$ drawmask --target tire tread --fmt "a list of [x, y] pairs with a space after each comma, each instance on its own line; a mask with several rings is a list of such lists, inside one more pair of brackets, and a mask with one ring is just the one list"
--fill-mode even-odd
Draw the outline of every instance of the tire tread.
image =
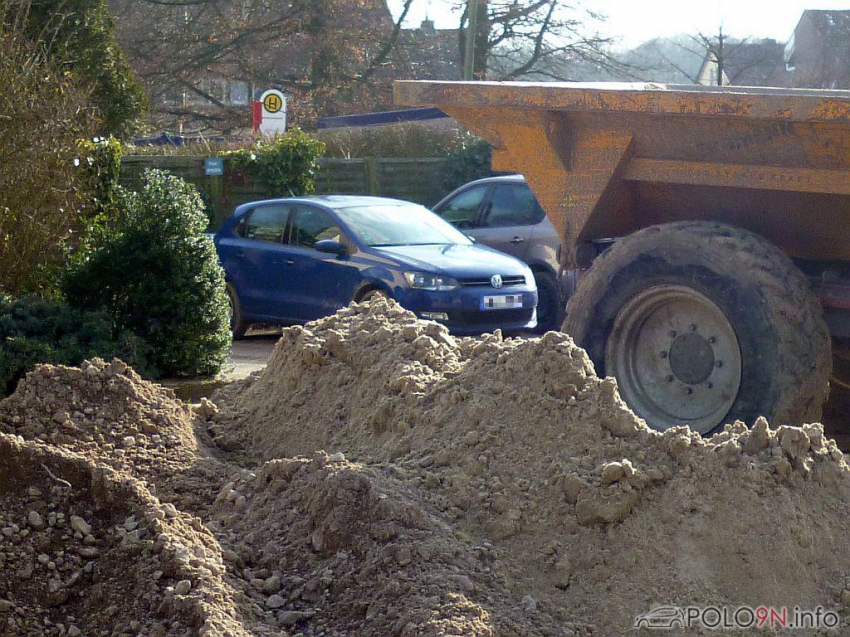
[[812, 292], [805, 276], [781, 250], [755, 233], [719, 223], [686, 221], [654, 226], [637, 232], [614, 244], [597, 258], [569, 302], [564, 328], [579, 344], [583, 342], [593, 310], [613, 276], [640, 255], [661, 249], [666, 255], [677, 255], [685, 262], [694, 258], [723, 270], [733, 263], [737, 278], [753, 284], [758, 288], [779, 341], [780, 359], [773, 384], [780, 396], [770, 418], [774, 426], [819, 421], [828, 392], [828, 383], [832, 365], [831, 341], [819, 302]]

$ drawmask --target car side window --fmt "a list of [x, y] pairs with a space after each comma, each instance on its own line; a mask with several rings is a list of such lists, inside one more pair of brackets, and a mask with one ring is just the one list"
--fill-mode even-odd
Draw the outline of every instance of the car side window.
[[518, 184], [498, 184], [493, 188], [481, 226], [490, 228], [499, 227], [529, 225], [538, 223], [546, 216], [528, 185]]
[[477, 186], [469, 189], [459, 194], [448, 202], [438, 213], [444, 220], [450, 223], [459, 229], [466, 229], [474, 227], [476, 217], [481, 203], [487, 190], [487, 186]]
[[289, 211], [287, 206], [273, 205], [266, 205], [257, 207], [248, 214], [241, 235], [246, 239], [266, 242], [281, 243], [286, 225]]
[[323, 240], [334, 240], [344, 242], [344, 237], [339, 227], [330, 215], [321, 209], [308, 206], [300, 206], [295, 209], [291, 226], [289, 241], [291, 245], [309, 248], [313, 248], [316, 242]]

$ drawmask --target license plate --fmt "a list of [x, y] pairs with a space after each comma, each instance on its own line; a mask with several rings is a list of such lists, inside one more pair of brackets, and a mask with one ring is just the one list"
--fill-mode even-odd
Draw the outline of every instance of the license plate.
[[522, 295], [502, 295], [498, 296], [486, 296], [481, 299], [481, 309], [484, 310], [511, 309], [522, 308], [523, 304]]

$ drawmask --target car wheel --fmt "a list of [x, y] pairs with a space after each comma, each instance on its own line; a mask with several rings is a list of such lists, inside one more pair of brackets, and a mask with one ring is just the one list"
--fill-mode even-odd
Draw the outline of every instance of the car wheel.
[[234, 341], [243, 338], [248, 330], [249, 324], [244, 320], [239, 299], [233, 284], [227, 283], [226, 288], [229, 303], [230, 323], [230, 327]]
[[546, 271], [535, 271], [534, 273], [538, 294], [537, 318], [538, 324], [533, 331], [538, 334], [559, 330], [563, 321], [565, 312], [565, 304], [560, 293], [556, 278], [550, 273]]
[[390, 295], [386, 291], [379, 289], [371, 289], [366, 292], [360, 296], [359, 302], [363, 303], [368, 302], [376, 298], [390, 298]]

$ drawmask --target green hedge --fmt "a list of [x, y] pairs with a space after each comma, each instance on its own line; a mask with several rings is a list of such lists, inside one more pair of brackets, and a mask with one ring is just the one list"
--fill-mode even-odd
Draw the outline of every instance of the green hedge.
[[63, 303], [31, 297], [16, 301], [0, 297], [0, 396], [12, 393], [19, 380], [38, 363], [46, 363], [68, 365], [79, 365], [83, 360], [100, 357], [108, 360], [116, 356], [132, 365], [141, 373], [146, 373], [146, 348], [139, 338], [128, 332], [113, 333], [111, 320], [105, 313], [88, 311], [72, 308]]
[[470, 134], [465, 134], [459, 141], [457, 145], [447, 156], [447, 163], [443, 173], [443, 187], [446, 193], [451, 191], [470, 181], [494, 175], [491, 167], [492, 157], [492, 146], [485, 140]]
[[119, 182], [123, 152], [122, 144], [114, 137], [81, 140], [77, 176], [78, 191], [81, 202], [79, 207], [76, 236], [73, 247], [72, 259], [85, 259], [92, 250], [106, 239], [119, 222], [122, 213], [123, 195]]
[[89, 88], [89, 99], [99, 112], [99, 133], [127, 138], [140, 131], [149, 106], [146, 94], [135, 76], [115, 38], [113, 20], [106, 0], [26, 0], [6, 4], [14, 10], [7, 13], [6, 19], [13, 18], [16, 10], [23, 19], [25, 35], [42, 49], [49, 60], [64, 67], [67, 73]]
[[231, 168], [262, 180], [269, 189], [269, 194], [276, 197], [308, 195], [315, 192], [315, 177], [319, 167], [318, 160], [324, 152], [324, 143], [296, 128], [270, 142], [259, 141], [248, 148], [224, 152], [220, 155], [227, 159]]

